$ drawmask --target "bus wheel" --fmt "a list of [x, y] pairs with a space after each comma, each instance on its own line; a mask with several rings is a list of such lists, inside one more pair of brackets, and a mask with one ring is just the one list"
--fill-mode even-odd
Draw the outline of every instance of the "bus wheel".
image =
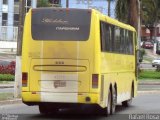
[[39, 112], [42, 114], [48, 114], [48, 110], [46, 106], [44, 105], [39, 105]]
[[115, 112], [117, 101], [117, 96], [115, 88], [113, 88], [112, 93], [111, 106], [112, 104], [111, 110], [111, 114], [114, 114]]
[[128, 100], [122, 102], [122, 106], [127, 107], [131, 106], [132, 102], [132, 100], [134, 92], [133, 88], [132, 86], [131, 94], [131, 98]]
[[112, 105], [112, 104], [111, 100], [112, 102], [111, 90], [109, 90], [108, 97], [108, 99], [106, 111], [107, 116], [111, 114], [111, 111], [112, 107], [111, 109]]

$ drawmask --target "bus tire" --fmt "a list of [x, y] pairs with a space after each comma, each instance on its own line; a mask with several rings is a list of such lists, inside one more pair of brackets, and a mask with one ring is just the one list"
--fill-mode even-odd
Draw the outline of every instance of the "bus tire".
[[106, 110], [106, 114], [107, 116], [111, 114], [111, 111], [112, 107], [111, 109], [112, 105], [112, 101], [111, 103], [112, 99], [111, 90], [109, 89], [108, 95], [107, 106], [105, 112]]
[[111, 106], [112, 104], [111, 110], [111, 114], [114, 114], [115, 112], [117, 101], [117, 97], [116, 90], [117, 89], [113, 88], [112, 93]]
[[131, 106], [132, 102], [133, 94], [134, 96], [134, 90], [132, 85], [131, 94], [131, 98], [128, 100], [122, 102], [122, 106], [127, 107]]

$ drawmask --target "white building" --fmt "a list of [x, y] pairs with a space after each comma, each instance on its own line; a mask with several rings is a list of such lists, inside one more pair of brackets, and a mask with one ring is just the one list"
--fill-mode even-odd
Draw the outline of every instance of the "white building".
[[[19, 0], [0, 0], [0, 41], [17, 41], [18, 36], [18, 32], [19, 14]], [[108, 4], [107, 0], [69, 0], [69, 7], [72, 8], [94, 8], [105, 14], [107, 14], [108, 10], [107, 8]], [[31, 7], [35, 8], [37, 5], [37, 0], [26, 0], [26, 11]], [[115, 0], [111, 0], [111, 17], [114, 17], [114, 12]], [[60, 0], [61, 4], [61, 5], [64, 9], [66, 6], [66, 0]]]
[[[18, 31], [19, 15], [19, 0], [0, 0], [0, 41], [17, 41], [18, 35]], [[36, 1], [38, 0], [32, 0], [32, 3], [31, 0], [26, 0], [26, 5], [30, 7], [30, 6], [35, 7], [36, 7]]]

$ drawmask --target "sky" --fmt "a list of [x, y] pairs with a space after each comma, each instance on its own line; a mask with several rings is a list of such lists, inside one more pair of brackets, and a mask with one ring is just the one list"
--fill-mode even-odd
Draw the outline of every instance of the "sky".
[[[83, 9], [89, 8], [93, 8], [98, 10], [104, 14], [106, 14], [107, 16], [108, 11], [107, 6], [108, 8], [108, 4], [107, 0], [69, 0], [69, 8], [85, 8]], [[111, 2], [111, 17], [114, 18], [115, 18], [114, 11], [115, 7], [115, 0], [113, 0], [114, 2]], [[62, 7], [65, 8], [66, 6], [66, 0], [61, 0]]]

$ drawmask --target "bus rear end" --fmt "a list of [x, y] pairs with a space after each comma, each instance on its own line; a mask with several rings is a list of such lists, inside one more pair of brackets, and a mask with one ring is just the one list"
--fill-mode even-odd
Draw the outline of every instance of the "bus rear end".
[[95, 29], [94, 25], [96, 20], [92, 14], [92, 10], [72, 9], [67, 9], [41, 8], [30, 10], [26, 17], [25, 22], [23, 39], [22, 62], [22, 96], [23, 102], [29, 105], [33, 105], [37, 104], [40, 105], [50, 103], [59, 104], [66, 103], [98, 103], [98, 75], [96, 71], [94, 71], [95, 67], [93, 63], [94, 63], [95, 59]]

